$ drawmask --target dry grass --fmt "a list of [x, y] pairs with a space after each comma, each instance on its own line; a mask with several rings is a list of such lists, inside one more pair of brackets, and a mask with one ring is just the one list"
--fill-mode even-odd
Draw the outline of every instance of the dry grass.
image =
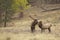
[[[60, 10], [57, 10], [57, 11], [52, 11], [52, 12], [39, 12], [39, 11], [33, 10], [33, 14], [32, 11], [31, 12], [26, 12], [30, 14], [25, 14], [26, 15], [25, 18], [23, 18], [23, 20], [16, 20], [16, 21], [13, 21], [11, 23], [9, 23], [9, 25], [7, 25], [8, 27], [4, 28], [2, 27], [0, 28], [0, 40], [60, 40]], [[34, 33], [31, 33], [31, 31], [30, 31], [30, 26], [32, 21], [34, 21], [28, 17], [29, 15], [35, 15], [36, 14], [36, 16], [32, 16], [39, 19], [39, 20], [42, 20], [43, 22], [47, 22], [48, 19], [50, 23], [52, 23], [54, 25], [51, 27], [52, 32], [51, 33], [48, 33], [48, 31], [47, 30], [43, 33], [40, 32], [41, 30], [38, 28], [38, 26], [36, 26], [36, 31]], [[35, 13], [34, 12], [35, 12]], [[31, 13], [32, 13], [32, 14]]]

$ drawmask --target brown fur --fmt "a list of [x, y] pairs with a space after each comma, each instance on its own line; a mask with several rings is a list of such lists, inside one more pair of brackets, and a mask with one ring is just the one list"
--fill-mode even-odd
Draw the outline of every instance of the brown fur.
[[31, 25], [31, 32], [34, 32], [35, 31], [35, 27], [38, 22], [37, 18], [36, 20], [35, 18]]
[[[38, 25], [41, 30], [42, 33], [45, 29], [49, 29], [48, 30], [50, 33], [51, 31], [51, 26], [53, 25], [49, 25], [48, 28], [47, 27], [43, 25], [42, 21], [41, 20], [38, 24]], [[44, 26], [44, 27], [43, 28], [43, 26]]]

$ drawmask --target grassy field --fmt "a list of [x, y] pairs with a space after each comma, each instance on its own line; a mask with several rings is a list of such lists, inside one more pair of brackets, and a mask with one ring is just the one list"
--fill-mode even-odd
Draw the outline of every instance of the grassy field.
[[[0, 29], [0, 40], [60, 40], [60, 10], [53, 11], [45, 12], [40, 12], [38, 8], [36, 12], [36, 9], [33, 10], [33, 12], [31, 8], [29, 11], [25, 12], [24, 16], [25, 14], [26, 16], [21, 20], [14, 20], [16, 21], [13, 20], [12, 22], [8, 23], [7, 24], [8, 27], [3, 28], [5, 27], [2, 27]], [[45, 23], [47, 23], [47, 20], [54, 25], [51, 27], [51, 31], [53, 32], [50, 33], [49, 34], [47, 29], [44, 33], [41, 33], [41, 31], [37, 25], [36, 26], [36, 31], [33, 33], [31, 33], [30, 28], [30, 26], [33, 20], [27, 16], [32, 15], [33, 17], [39, 19], [37, 20], [41, 20]]]

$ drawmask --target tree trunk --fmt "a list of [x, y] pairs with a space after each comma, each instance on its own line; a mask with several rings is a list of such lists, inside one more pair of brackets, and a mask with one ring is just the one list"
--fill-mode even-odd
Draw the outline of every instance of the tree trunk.
[[23, 12], [20, 12], [19, 17], [20, 19], [23, 18]]
[[7, 25], [7, 9], [5, 13], [4, 23], [4, 27], [8, 26]]
[[5, 28], [7, 23], [6, 19], [6, 15], [5, 15], [4, 26]]

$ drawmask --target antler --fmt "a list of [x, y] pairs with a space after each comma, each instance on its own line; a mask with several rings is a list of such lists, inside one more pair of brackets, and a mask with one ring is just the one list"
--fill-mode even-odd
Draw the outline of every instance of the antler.
[[34, 18], [30, 15], [29, 17], [34, 20]]
[[[35, 18], [30, 15], [29, 16], [30, 18], [34, 20], [36, 19], [39, 20], [39, 18]], [[33, 15], [36, 16], [38, 15]]]

